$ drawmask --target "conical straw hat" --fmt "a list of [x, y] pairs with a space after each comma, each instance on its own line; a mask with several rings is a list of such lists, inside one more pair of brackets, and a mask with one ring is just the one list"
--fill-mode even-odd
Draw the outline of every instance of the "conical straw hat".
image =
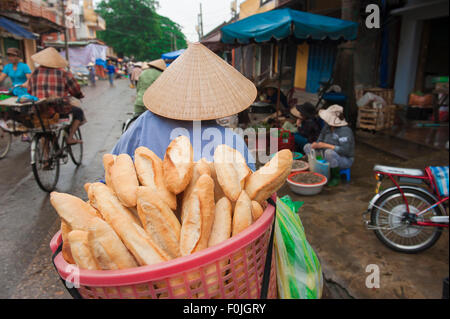
[[166, 64], [163, 59], [158, 59], [150, 62], [147, 64], [162, 71], [166, 70]]
[[57, 50], [52, 47], [49, 47], [35, 54], [31, 57], [34, 62], [42, 66], [52, 68], [64, 68], [68, 66], [68, 62], [59, 54]]
[[189, 45], [188, 49], [171, 64], [146, 91], [143, 98], [144, 105], [154, 113], [167, 118], [181, 120], [206, 120], [217, 119], [236, 114], [247, 108], [256, 99], [257, 91], [253, 83], [222, 59], [200, 43], [194, 43]]

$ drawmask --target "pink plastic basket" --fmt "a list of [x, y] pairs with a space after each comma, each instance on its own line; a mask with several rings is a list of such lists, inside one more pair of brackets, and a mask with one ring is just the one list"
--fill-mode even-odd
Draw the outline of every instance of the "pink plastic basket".
[[[96, 271], [79, 269], [75, 266], [67, 263], [59, 252], [56, 256], [54, 262], [58, 272], [62, 279], [75, 284], [79, 283], [78, 291], [83, 298], [90, 299], [120, 299], [133, 298], [156, 299], [193, 299], [197, 298], [206, 299], [257, 299], [260, 295], [266, 256], [275, 212], [275, 208], [269, 205], [261, 217], [247, 229], [238, 235], [216, 246], [198, 252], [191, 255], [158, 264], [121, 270]], [[277, 298], [276, 271], [275, 255], [273, 251], [268, 294], [268, 298], [272, 299]], [[57, 232], [51, 241], [50, 246], [53, 253], [57, 250], [62, 241], [61, 233]]]

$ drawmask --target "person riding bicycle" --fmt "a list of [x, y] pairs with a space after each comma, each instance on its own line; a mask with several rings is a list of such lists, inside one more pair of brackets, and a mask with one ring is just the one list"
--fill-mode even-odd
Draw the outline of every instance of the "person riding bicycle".
[[66, 139], [67, 144], [71, 145], [73, 144], [82, 143], [82, 141], [74, 138], [73, 136], [80, 126], [86, 123], [86, 121], [83, 110], [74, 103], [69, 102], [70, 96], [80, 99], [84, 97], [80, 87], [72, 74], [64, 69], [68, 66], [68, 62], [53, 48], [49, 47], [35, 54], [31, 57], [33, 61], [39, 65], [32, 74], [28, 84], [28, 89], [31, 94], [41, 99], [46, 98], [50, 100], [57, 98], [63, 98], [64, 102], [64, 106], [62, 110], [55, 110], [49, 106], [47, 111], [50, 113], [58, 111], [62, 116], [72, 114], [73, 118], [69, 133]]
[[340, 180], [340, 169], [350, 168], [354, 161], [355, 141], [353, 133], [345, 119], [343, 112], [343, 107], [339, 105], [331, 105], [328, 109], [319, 111], [319, 115], [326, 123], [322, 129], [316, 142], [304, 145], [304, 150], [306, 155], [310, 156], [311, 149], [323, 150], [324, 158], [330, 165], [331, 173], [331, 179], [328, 185], [331, 186], [335, 186], [339, 184]]
[[144, 94], [147, 89], [162, 73], [166, 69], [166, 65], [163, 59], [158, 59], [148, 63], [149, 68], [143, 70], [139, 77], [137, 84], [137, 95], [134, 107], [134, 115], [138, 116], [143, 113], [147, 110], [144, 104], [143, 99]]

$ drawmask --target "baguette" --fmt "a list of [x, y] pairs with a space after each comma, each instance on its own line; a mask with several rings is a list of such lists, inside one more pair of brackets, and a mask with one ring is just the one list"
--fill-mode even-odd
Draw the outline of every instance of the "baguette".
[[95, 258], [90, 247], [88, 237], [88, 232], [84, 231], [76, 230], [72, 230], [68, 235], [68, 240], [70, 243], [71, 253], [73, 256], [77, 266], [82, 269], [93, 270], [97, 270], [102, 269]]
[[71, 250], [70, 244], [69, 242], [68, 235], [72, 230], [68, 224], [62, 220], [61, 221], [61, 234], [63, 242], [62, 245], [62, 255], [65, 261], [70, 264], [74, 264], [76, 263], [72, 255]]
[[249, 197], [245, 191], [242, 191], [236, 203], [234, 212], [233, 216], [232, 227], [232, 236], [235, 236], [247, 228], [251, 225], [253, 221], [252, 214], [252, 206], [251, 201]]
[[217, 147], [214, 153], [214, 164], [218, 182], [226, 196], [232, 201], [235, 202], [244, 188], [247, 177], [251, 174], [251, 170], [249, 169], [243, 156], [236, 150], [224, 144]]
[[121, 203], [108, 187], [100, 183], [96, 183], [93, 190], [100, 213], [105, 217], [105, 219], [111, 226], [121, 239], [124, 244], [128, 248], [135, 258], [139, 265], [149, 265], [165, 261], [170, 259], [168, 255], [156, 245], [141, 226], [133, 220], [133, 218], [129, 215], [130, 213]]
[[[90, 195], [92, 199], [90, 202], [93, 202], [95, 206], [99, 216], [97, 216], [109, 223], [108, 211], [101, 212], [97, 204], [97, 200], [96, 195], [99, 191], [106, 192], [116, 199], [121, 204], [119, 208], [122, 214], [127, 216], [130, 220], [130, 221], [135, 223], [140, 224], [138, 217], [132, 212], [133, 207], [128, 208], [123, 205], [114, 193], [113, 190], [102, 183], [92, 183], [89, 189]], [[97, 189], [97, 192], [94, 190]]]
[[106, 270], [125, 269], [138, 266], [135, 260], [114, 230], [109, 224], [99, 218], [92, 219], [90, 230], [88, 234], [89, 243], [93, 254], [101, 269]]
[[179, 246], [181, 226], [176, 216], [166, 203], [149, 187], [139, 187], [138, 192], [138, 199], [137, 204], [138, 214], [144, 229], [157, 245], [167, 253], [172, 258], [180, 257], [180, 250]]
[[207, 248], [214, 218], [215, 203], [214, 202], [214, 183], [212, 179], [209, 175], [203, 174], [205, 175], [200, 176], [193, 190], [186, 203], [185, 219], [184, 219], [181, 227], [180, 242], [180, 250], [182, 257], [201, 250]]
[[261, 204], [281, 187], [285, 182], [291, 171], [293, 160], [292, 154], [290, 150], [282, 150], [275, 155], [272, 159], [261, 168], [249, 177], [246, 183], [245, 189], [251, 199]]
[[103, 164], [105, 172], [105, 181], [107, 186], [112, 187], [111, 169], [115, 162], [117, 157], [116, 155], [108, 154], [104, 154], [103, 157]]
[[214, 192], [215, 202], [218, 202], [222, 197], [226, 196], [221, 187], [218, 181], [216, 172], [214, 164], [214, 162], [208, 162], [208, 163], [210, 167], [211, 176], [214, 181]]
[[210, 236], [208, 243], [208, 247], [214, 246], [230, 238], [231, 237], [232, 215], [232, 207], [231, 203], [227, 197], [223, 197], [216, 203], [215, 208], [215, 213], [214, 220]]
[[170, 143], [166, 151], [163, 162], [164, 181], [167, 188], [176, 195], [184, 191], [188, 185], [192, 177], [193, 163], [193, 150], [189, 139], [185, 136], [179, 136]]
[[138, 180], [133, 162], [131, 158], [128, 154], [120, 154], [117, 158], [115, 162], [112, 166], [110, 170], [111, 178], [113, 189], [119, 199], [125, 207], [132, 207], [136, 206], [137, 196], [137, 189], [139, 186]]
[[176, 195], [168, 190], [164, 182], [163, 161], [149, 149], [141, 146], [135, 150], [135, 166], [137, 175], [141, 185], [151, 187], [166, 203], [172, 210], [176, 210], [177, 206], [177, 200]]
[[[211, 171], [209, 163], [204, 157], [194, 164], [192, 178], [189, 184], [185, 190], [184, 190], [182, 198], [182, 206], [184, 206], [193, 190], [198, 179], [201, 175], [206, 174], [210, 176], [211, 176]], [[184, 217], [183, 212], [186, 209], [182, 209], [181, 212], [181, 221], [183, 221]]]
[[62, 193], [52, 192], [50, 195], [50, 201], [52, 205], [62, 220], [73, 230], [81, 230], [88, 231], [90, 222], [95, 215], [95, 213], [90, 205], [79, 198], [68, 194]]
[[255, 222], [261, 215], [262, 215], [264, 211], [262, 206], [257, 202], [256, 201], [252, 201], [251, 203], [252, 209], [252, 217]]

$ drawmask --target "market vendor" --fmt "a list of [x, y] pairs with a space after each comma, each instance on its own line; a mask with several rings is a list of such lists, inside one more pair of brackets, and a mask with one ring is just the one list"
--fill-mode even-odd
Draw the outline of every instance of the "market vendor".
[[136, 149], [141, 146], [147, 147], [162, 159], [171, 140], [180, 135], [189, 136], [194, 152], [194, 161], [198, 161], [203, 157], [209, 161], [213, 161], [214, 149], [221, 144], [226, 144], [240, 151], [251, 169], [255, 171], [255, 164], [252, 156], [249, 152], [242, 137], [231, 130], [221, 126], [214, 120], [238, 113], [245, 109], [255, 100], [257, 92], [255, 85], [222, 59], [200, 43], [194, 43], [189, 45], [188, 49], [148, 88], [143, 97], [143, 102], [147, 109], [121, 137], [111, 152], [117, 154], [126, 153], [133, 157]]
[[321, 128], [319, 120], [317, 117], [315, 106], [307, 102], [303, 104], [295, 106], [291, 109], [291, 113], [296, 119], [297, 132], [294, 133], [296, 149], [302, 151], [306, 144], [315, 142], [318, 138], [321, 131]]
[[134, 107], [134, 114], [139, 115], [143, 113], [147, 110], [145, 106], [143, 101], [143, 97], [145, 92], [156, 79], [163, 73], [166, 68], [166, 65], [163, 59], [158, 59], [148, 63], [148, 68], [144, 69], [139, 77], [137, 84], [137, 94]]
[[353, 133], [345, 119], [342, 106], [336, 105], [332, 105], [328, 109], [319, 111], [319, 116], [323, 119], [326, 124], [321, 131], [317, 141], [311, 144], [306, 144], [304, 148], [305, 153], [309, 156], [311, 149], [322, 151], [324, 159], [330, 164], [331, 174], [331, 178], [328, 184], [330, 186], [335, 186], [339, 184], [340, 180], [340, 169], [350, 168], [354, 161], [354, 152], [355, 142]]
[[[265, 90], [265, 97], [262, 102], [269, 103], [275, 105], [277, 105], [278, 95], [278, 88], [276, 87], [276, 83], [273, 81], [269, 81], [263, 86]], [[289, 112], [289, 107], [287, 98], [285, 94], [280, 90], [280, 111], [284, 114], [288, 114]]]
[[21, 62], [21, 58], [22, 59], [20, 50], [16, 48], [7, 48], [7, 58], [10, 63], [5, 65], [0, 75], [0, 83], [4, 81], [8, 77], [11, 79], [13, 87], [14, 86], [18, 85], [26, 88], [31, 75], [31, 71], [29, 67], [26, 63]]

